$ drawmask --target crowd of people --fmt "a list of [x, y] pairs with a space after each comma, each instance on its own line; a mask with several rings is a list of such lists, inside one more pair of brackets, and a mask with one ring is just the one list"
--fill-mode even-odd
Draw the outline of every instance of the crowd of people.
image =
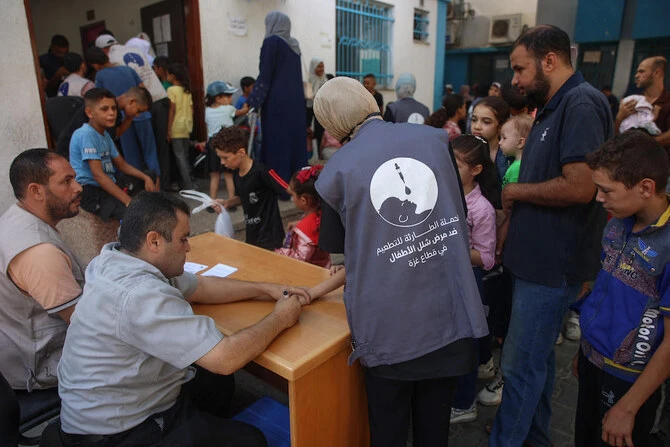
[[[663, 407], [662, 384], [670, 375], [670, 223], [670, 196], [666, 193], [670, 171], [670, 95], [664, 87], [665, 58], [655, 56], [641, 61], [634, 79], [641, 94], [618, 101], [591, 86], [572, 65], [569, 35], [551, 24], [532, 27], [516, 40], [510, 54], [513, 80], [454, 93], [449, 85], [441, 107], [433, 112], [414, 98], [417, 80], [408, 72], [396, 78], [396, 101], [385, 105], [371, 73], [360, 81], [345, 77], [328, 78], [322, 59], [313, 59], [303, 85], [300, 44], [290, 36], [290, 19], [279, 11], [268, 14], [258, 77], [241, 79], [242, 95], [233, 106], [234, 85], [220, 80], [207, 85], [206, 121], [212, 210], [244, 208], [247, 243], [329, 269], [330, 279], [310, 288], [191, 275], [183, 271], [190, 230], [188, 205], [167, 192], [160, 137], [171, 147], [184, 187], [193, 189], [188, 157], [193, 120], [193, 101], [187, 67], [155, 57], [145, 48], [118, 45], [112, 34], [102, 34], [85, 57], [96, 73], [94, 85], [84, 77], [87, 65], [56, 36], [44, 63], [49, 94], [81, 94], [85, 102], [68, 127], [67, 152], [31, 148], [16, 157], [8, 172], [17, 201], [0, 218], [0, 229], [14, 237], [0, 239], [0, 288], [7, 304], [0, 312], [0, 371], [11, 388], [21, 393], [57, 387], [62, 401], [60, 421], [46, 429], [41, 445], [267, 445], [262, 433], [250, 425], [226, 419], [234, 385], [232, 374], [259, 355], [283, 330], [296, 324], [302, 307], [344, 284], [344, 302], [351, 331], [351, 363], [359, 360], [365, 375], [371, 446], [405, 446], [411, 425], [414, 446], [448, 446], [450, 424], [476, 420], [478, 404], [499, 406], [494, 422], [486, 425], [490, 446], [548, 446], [556, 365], [554, 347], [564, 335], [581, 342], [573, 364], [579, 383], [575, 424], [575, 446], [652, 446], [652, 429]], [[107, 244], [86, 269], [60, 237], [55, 225], [78, 214], [79, 207], [104, 219], [121, 220], [118, 241]], [[209, 317], [194, 314], [190, 303], [226, 303], [248, 299], [275, 299], [274, 311], [255, 325], [224, 337]], [[258, 144], [240, 122], [251, 109], [260, 110], [260, 157], [255, 156]], [[277, 200], [289, 198], [304, 215], [284, 228]], [[316, 136], [318, 151], [335, 150], [325, 164], [308, 165], [308, 144]], [[503, 348], [499, 367], [491, 354], [495, 343]], [[216, 198], [221, 174], [229, 196]], [[331, 254], [344, 254], [344, 265], [332, 267]], [[477, 394], [477, 378], [491, 381]]]

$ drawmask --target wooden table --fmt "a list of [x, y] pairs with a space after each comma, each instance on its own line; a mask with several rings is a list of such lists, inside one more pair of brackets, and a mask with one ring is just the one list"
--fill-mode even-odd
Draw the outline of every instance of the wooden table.
[[[357, 362], [351, 367], [346, 363], [350, 352], [350, 333], [342, 300], [342, 290], [337, 290], [303, 309], [298, 323], [281, 334], [254, 362], [288, 381], [291, 442], [292, 447], [335, 446], [369, 446], [367, 406], [362, 370]], [[210, 267], [220, 263], [239, 268], [229, 277], [242, 280], [272, 282], [300, 286], [312, 286], [329, 277], [327, 270], [307, 263], [295, 260], [238, 241], [210, 233], [190, 238], [191, 251], [187, 257], [188, 261], [204, 264]], [[245, 301], [224, 305], [193, 305], [194, 312], [212, 317], [221, 331], [227, 335], [254, 324], [272, 311], [274, 303], [265, 301]]]

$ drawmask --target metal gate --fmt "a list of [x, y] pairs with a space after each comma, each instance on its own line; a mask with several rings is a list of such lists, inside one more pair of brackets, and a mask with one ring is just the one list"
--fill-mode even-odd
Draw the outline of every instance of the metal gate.
[[375, 2], [352, 0], [336, 0], [336, 28], [337, 36], [336, 75], [352, 77], [362, 81], [364, 76], [369, 73], [374, 74], [377, 79], [377, 83], [382, 87], [387, 87], [391, 85], [393, 77], [392, 70], [392, 36], [394, 20], [392, 16], [393, 7]]

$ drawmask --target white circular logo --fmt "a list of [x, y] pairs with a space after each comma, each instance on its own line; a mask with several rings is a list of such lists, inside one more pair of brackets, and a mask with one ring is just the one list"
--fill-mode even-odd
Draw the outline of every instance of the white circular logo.
[[411, 114], [408, 118], [407, 123], [416, 124], [424, 124], [425, 120], [424, 116], [416, 112]]
[[370, 183], [370, 196], [372, 204], [380, 216], [389, 224], [400, 227], [412, 227], [424, 222], [431, 214], [437, 201], [438, 193], [437, 181], [433, 172], [428, 166], [421, 162], [411, 158], [398, 157], [390, 160], [381, 165], [375, 172]]

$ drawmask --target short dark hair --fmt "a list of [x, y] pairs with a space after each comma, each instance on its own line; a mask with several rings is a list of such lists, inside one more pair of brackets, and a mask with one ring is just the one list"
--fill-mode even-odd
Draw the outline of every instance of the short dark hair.
[[153, 65], [157, 66], [166, 70], [167, 70], [171, 62], [169, 58], [166, 56], [158, 56], [153, 60]]
[[84, 94], [84, 102], [86, 107], [91, 107], [96, 104], [104, 98], [108, 98], [115, 99], [114, 94], [110, 91], [106, 89], [100, 88], [93, 88], [89, 90]]
[[571, 65], [571, 58], [570, 39], [567, 33], [561, 29], [553, 25], [539, 25], [528, 29], [517, 38], [512, 47], [512, 52], [519, 46], [525, 47], [533, 56], [538, 61], [545, 57], [549, 52], [553, 52], [566, 64]]
[[153, 103], [151, 95], [149, 91], [144, 87], [134, 86], [129, 89], [125, 94], [132, 98], [134, 98], [140, 106], [145, 107], [148, 109], [151, 109]]
[[512, 109], [516, 111], [522, 110], [528, 107], [528, 100], [526, 96], [516, 87], [511, 84], [511, 82], [507, 81], [502, 85], [501, 92], [501, 97], [508, 105]]
[[49, 178], [53, 175], [53, 171], [49, 167], [50, 161], [58, 157], [65, 158], [56, 152], [43, 148], [27, 149], [15, 157], [10, 166], [9, 175], [14, 195], [19, 200], [23, 199], [27, 188], [30, 183], [35, 183], [43, 185], [48, 184]]
[[216, 150], [232, 153], [237, 152], [241, 147], [246, 149], [248, 142], [249, 136], [247, 131], [239, 127], [232, 126], [230, 127], [224, 127], [212, 137], [211, 146]]
[[105, 65], [109, 60], [108, 55], [100, 48], [93, 46], [86, 50], [86, 61], [90, 64]]
[[653, 56], [651, 57], [652, 61], [652, 71], [659, 69], [661, 70], [661, 73], [665, 73], [667, 62], [666, 58], [662, 56]]
[[69, 42], [67, 38], [63, 35], [59, 34], [56, 34], [51, 37], [51, 44], [52, 46], [63, 47], [69, 47]]
[[255, 79], [252, 77], [246, 76], [240, 79], [240, 85], [242, 89], [249, 87], [255, 83]]
[[177, 224], [177, 211], [181, 211], [189, 216], [190, 210], [187, 204], [179, 198], [163, 192], [143, 192], [134, 198], [126, 209], [119, 231], [119, 240], [121, 247], [132, 253], [137, 253], [144, 243], [147, 234], [151, 231], [155, 231], [163, 237], [168, 242], [172, 241], [172, 234]]
[[364, 75], [363, 79], [371, 78], [376, 80], [376, 78], [374, 74], [372, 73], [366, 73], [368, 74]]
[[653, 179], [656, 184], [656, 194], [665, 191], [670, 173], [670, 161], [664, 148], [645, 132], [636, 129], [632, 129], [621, 134], [603, 144], [594, 152], [587, 155], [586, 160], [591, 169], [603, 169], [608, 171], [611, 179], [624, 184], [629, 190], [645, 178]]
[[73, 73], [79, 71], [83, 62], [83, 58], [77, 53], [69, 52], [64, 55], [63, 67], [70, 73]]

